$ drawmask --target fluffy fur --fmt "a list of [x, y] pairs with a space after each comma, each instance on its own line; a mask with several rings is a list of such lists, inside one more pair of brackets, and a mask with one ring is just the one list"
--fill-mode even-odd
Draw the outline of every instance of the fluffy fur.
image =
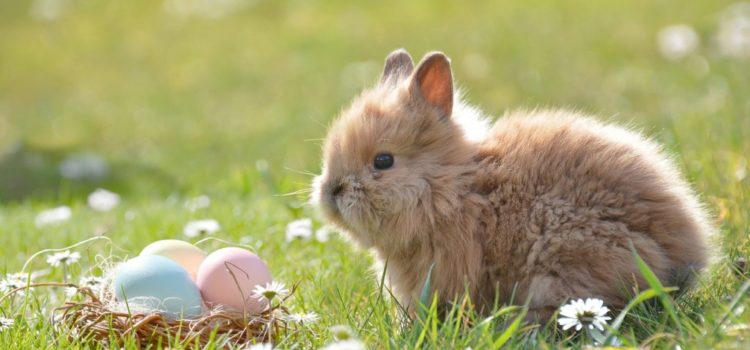
[[[327, 219], [347, 233], [361, 246], [372, 249], [381, 261], [387, 261], [387, 278], [400, 302], [413, 309], [430, 266], [434, 264], [431, 285], [443, 306], [467, 292], [480, 310], [488, 311], [497, 303], [529, 300], [533, 314], [545, 318], [569, 298], [598, 297], [616, 309], [625, 305], [635, 286], [645, 286], [629, 249], [630, 241], [664, 284], [685, 287], [707, 263], [707, 237], [711, 230], [707, 216], [675, 166], [657, 145], [635, 132], [566, 111], [517, 111], [506, 114], [488, 131], [477, 110], [465, 105], [454, 94], [449, 60], [440, 53], [429, 54], [415, 70], [407, 52], [398, 49], [388, 57], [381, 83], [359, 95], [331, 126], [324, 147], [323, 174], [315, 178], [313, 200], [318, 203]], [[372, 159], [381, 152], [393, 153], [395, 161], [391, 169], [376, 170]]]

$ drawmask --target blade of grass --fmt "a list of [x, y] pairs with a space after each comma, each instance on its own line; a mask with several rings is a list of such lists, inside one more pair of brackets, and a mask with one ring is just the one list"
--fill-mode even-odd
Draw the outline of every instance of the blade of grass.
[[481, 322], [477, 324], [477, 327], [485, 327], [489, 326], [494, 319], [508, 313], [513, 312], [517, 310], [522, 307], [513, 305], [511, 306], [507, 306], [502, 308], [498, 310], [490, 316], [485, 318]]
[[649, 285], [655, 292], [661, 303], [674, 323], [680, 336], [683, 336], [683, 329], [673, 303], [667, 291], [658, 278], [644, 260], [639, 256], [631, 240], [629, 243], [631, 251], [641, 274]]
[[653, 289], [648, 289], [648, 290], [641, 292], [627, 304], [608, 328], [608, 332], [604, 345], [609, 345], [614, 338], [619, 332], [619, 329], [628, 313], [635, 307], [648, 300], [658, 296], [658, 292]]
[[521, 312], [513, 321], [503, 332], [493, 343], [490, 349], [500, 349], [516, 332], [518, 330], [527, 314], [528, 309], [525, 305], [521, 311]]
[[[436, 321], [437, 317], [437, 298], [438, 297], [434, 296], [429, 308], [425, 308], [427, 307], [420, 301], [420, 305], [418, 306], [420, 310], [425, 310], [422, 314], [417, 320], [416, 329], [419, 333], [419, 335], [414, 347], [416, 349], [420, 348], [426, 336], [429, 329], [428, 324], [430, 322]], [[426, 313], [427, 318], [424, 318], [424, 313]]]
[[[425, 309], [421, 306], [427, 306], [430, 298], [431, 284], [431, 278], [435, 263], [431, 263], [430, 267], [426, 276], [425, 281], [421, 290], [420, 297], [420, 305], [418, 309], [420, 313]], [[420, 316], [424, 316], [421, 313]]]
[[728, 309], [714, 328], [714, 332], [718, 332], [723, 324], [727, 322], [727, 321], [734, 311], [740, 304], [740, 303], [744, 298], [750, 288], [750, 280], [745, 281], [733, 298], [729, 305]]
[[361, 323], [357, 330], [358, 334], [361, 334], [365, 327], [372, 317], [376, 310], [375, 306], [379, 304], [383, 298], [383, 294], [385, 277], [387, 272], [389, 259], [386, 259], [380, 279], [380, 283], [378, 289], [378, 296], [374, 304], [372, 305], [370, 313], [367, 316]]

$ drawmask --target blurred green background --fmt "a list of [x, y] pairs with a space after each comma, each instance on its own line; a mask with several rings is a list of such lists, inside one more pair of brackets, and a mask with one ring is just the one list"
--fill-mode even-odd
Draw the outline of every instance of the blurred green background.
[[[718, 56], [713, 39], [728, 1], [479, 1], [470, 3], [446, 1], [394, 1], [360, 2], [338, 1], [180, 0], [155, 1], [38, 0], [0, 2], [0, 164], [0, 200], [60, 197], [60, 187], [85, 192], [101, 184], [133, 196], [163, 195], [174, 191], [235, 190], [245, 173], [254, 171], [256, 160], [266, 159], [276, 177], [292, 178], [301, 185], [308, 180], [299, 171], [318, 171], [320, 141], [330, 120], [362, 88], [376, 82], [384, 56], [394, 48], [405, 47], [418, 59], [429, 50], [443, 50], [453, 59], [456, 79], [467, 93], [468, 100], [496, 117], [513, 107], [559, 106], [583, 110], [645, 129], [692, 161], [708, 147], [712, 157], [728, 146], [748, 154], [747, 143], [737, 144], [750, 134], [748, 61]], [[656, 36], [663, 27], [679, 23], [690, 24], [702, 39], [696, 51], [678, 60], [667, 60], [660, 54]], [[102, 156], [112, 169], [96, 184], [62, 179], [56, 172], [65, 155], [84, 153]]]

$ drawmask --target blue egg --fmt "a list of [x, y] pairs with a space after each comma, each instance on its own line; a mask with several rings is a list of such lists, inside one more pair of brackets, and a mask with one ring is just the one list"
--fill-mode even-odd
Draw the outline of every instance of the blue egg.
[[194, 318], [200, 316], [202, 312], [202, 299], [199, 289], [186, 270], [176, 262], [166, 257], [155, 255], [145, 255], [133, 258], [119, 265], [116, 270], [114, 282], [115, 294], [118, 301], [125, 301], [135, 309], [145, 309], [154, 312], [160, 312], [171, 318]]

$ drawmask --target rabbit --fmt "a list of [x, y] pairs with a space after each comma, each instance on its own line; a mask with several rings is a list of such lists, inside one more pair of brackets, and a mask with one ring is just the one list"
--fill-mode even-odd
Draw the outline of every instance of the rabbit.
[[616, 310], [625, 306], [635, 289], [648, 287], [632, 255], [631, 244], [663, 284], [687, 289], [709, 262], [710, 217], [671, 160], [658, 145], [633, 130], [600, 122], [589, 116], [562, 110], [518, 110], [506, 113], [491, 128], [479, 110], [464, 103], [454, 87], [450, 60], [441, 52], [428, 53], [415, 68], [411, 56], [402, 48], [388, 55], [379, 83], [359, 95], [333, 122], [324, 141], [322, 174], [314, 178], [311, 201], [319, 206], [325, 220], [338, 228], [359, 246], [373, 251], [398, 302], [414, 314], [429, 270], [433, 270], [429, 286], [442, 310], [467, 295], [478, 312], [487, 313], [502, 303], [528, 302], [529, 314], [540, 320], [549, 319], [560, 306], [571, 298], [597, 297]]

